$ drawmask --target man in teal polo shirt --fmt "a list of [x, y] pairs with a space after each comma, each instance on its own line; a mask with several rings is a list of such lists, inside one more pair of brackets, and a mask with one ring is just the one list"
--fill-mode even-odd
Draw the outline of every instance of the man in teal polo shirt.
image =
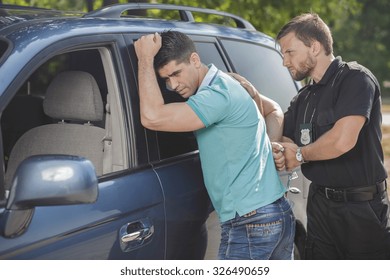
[[[295, 220], [289, 203], [284, 196], [286, 190], [279, 178], [274, 162], [271, 143], [267, 135], [265, 122], [255, 103], [247, 92], [235, 79], [219, 70], [213, 65], [206, 66], [202, 63], [191, 39], [181, 32], [168, 31], [161, 34], [151, 34], [140, 38], [134, 45], [138, 59], [138, 71], [141, 119], [142, 124], [149, 129], [161, 131], [194, 131], [197, 139], [206, 188], [220, 220], [222, 233], [219, 255], [219, 259], [291, 259], [293, 255], [293, 244], [295, 228]], [[166, 82], [167, 86], [188, 100], [183, 103], [173, 103], [165, 104], [157, 81], [156, 72]], [[265, 98], [264, 106], [268, 112], [270, 105]]]

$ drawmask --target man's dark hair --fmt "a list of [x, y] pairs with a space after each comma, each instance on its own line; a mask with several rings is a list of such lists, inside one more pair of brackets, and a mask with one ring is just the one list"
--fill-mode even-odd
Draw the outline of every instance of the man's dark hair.
[[306, 46], [310, 47], [314, 40], [318, 41], [324, 47], [326, 55], [329, 55], [333, 53], [333, 40], [331, 32], [329, 28], [321, 18], [315, 13], [305, 13], [294, 18], [284, 26], [282, 28], [278, 34], [276, 39], [278, 41], [289, 33], [294, 32], [297, 38], [303, 42]]
[[154, 59], [154, 66], [156, 70], [160, 69], [170, 62], [175, 61], [178, 63], [182, 63], [184, 62], [189, 63], [191, 54], [196, 51], [195, 45], [191, 39], [186, 35], [180, 32], [176, 31], [165, 31], [160, 34], [162, 38], [162, 46], [157, 54]]

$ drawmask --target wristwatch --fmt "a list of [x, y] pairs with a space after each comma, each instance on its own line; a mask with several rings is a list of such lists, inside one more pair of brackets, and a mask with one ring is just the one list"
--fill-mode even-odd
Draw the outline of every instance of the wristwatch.
[[304, 159], [301, 151], [301, 147], [298, 147], [297, 151], [296, 152], [296, 160], [301, 163], [305, 163], [305, 160]]

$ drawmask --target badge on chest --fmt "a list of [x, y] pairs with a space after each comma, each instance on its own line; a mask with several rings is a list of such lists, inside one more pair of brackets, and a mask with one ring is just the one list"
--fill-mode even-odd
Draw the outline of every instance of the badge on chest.
[[303, 123], [305, 124], [300, 124], [300, 145], [299, 146], [307, 145], [313, 142], [313, 124], [311, 123]]

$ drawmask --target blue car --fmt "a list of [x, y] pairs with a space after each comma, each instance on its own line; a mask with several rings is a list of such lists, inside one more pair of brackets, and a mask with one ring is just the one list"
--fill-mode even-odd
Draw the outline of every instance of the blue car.
[[[193, 133], [170, 133], [147, 130], [141, 125], [137, 87], [137, 60], [132, 43], [145, 34], [173, 29], [186, 33], [193, 39], [204, 63], [213, 63], [222, 70], [240, 73], [251, 81], [262, 92], [278, 102], [284, 110], [299, 88], [282, 64], [282, 59], [273, 39], [255, 30], [250, 23], [234, 15], [216, 11], [191, 7], [153, 4], [121, 4], [84, 14], [5, 5], [0, 5], [0, 107], [1, 125], [0, 150], [2, 167], [0, 173], [0, 259], [203, 259], [208, 248], [207, 220], [213, 210], [203, 180], [196, 142]], [[194, 22], [193, 13], [203, 13], [230, 19], [234, 26]], [[183, 101], [179, 95], [169, 92], [161, 82], [161, 88], [166, 102]], [[300, 201], [306, 194], [307, 184], [300, 175], [301, 193], [293, 196]], [[170, 19], [154, 18], [156, 9], [165, 12]], [[304, 210], [304, 204], [297, 203], [297, 213]], [[304, 237], [304, 228], [298, 237]], [[280, 174], [285, 179], [288, 174]]]

